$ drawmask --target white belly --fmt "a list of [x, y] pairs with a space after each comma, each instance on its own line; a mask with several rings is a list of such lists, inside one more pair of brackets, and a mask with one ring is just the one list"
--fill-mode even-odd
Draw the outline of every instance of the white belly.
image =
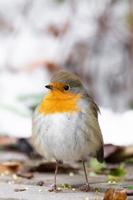
[[84, 129], [83, 125], [84, 119], [84, 115], [80, 113], [75, 113], [71, 114], [67, 113], [50, 115], [46, 115], [46, 116], [35, 113], [33, 120], [33, 132], [32, 137], [33, 143], [39, 153], [44, 156], [48, 159], [54, 159], [66, 161], [69, 160], [77, 160], [86, 159], [89, 155], [89, 147], [88, 143]]

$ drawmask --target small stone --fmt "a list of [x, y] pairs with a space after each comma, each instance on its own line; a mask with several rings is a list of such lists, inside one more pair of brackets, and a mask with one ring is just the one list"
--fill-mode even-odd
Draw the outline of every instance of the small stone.
[[24, 188], [20, 188], [22, 189], [16, 189], [13, 191], [17, 192], [21, 192], [27, 190]]
[[76, 191], [76, 189], [74, 188], [72, 188], [72, 191]]
[[74, 175], [73, 171], [72, 173], [71, 171], [69, 174], [70, 177], [73, 177]]
[[40, 181], [36, 183], [36, 185], [41, 186], [45, 185], [44, 184], [44, 182], [42, 181]]
[[19, 177], [15, 174], [12, 175], [12, 176], [14, 180], [17, 180], [18, 178]]
[[108, 183], [111, 184], [112, 183], [109, 179]]
[[61, 191], [61, 188], [59, 187], [56, 189], [59, 191]]
[[112, 184], [116, 184], [116, 181], [112, 181]]
[[2, 176], [2, 177], [6, 175], [3, 173], [1, 173], [0, 176]]
[[9, 185], [14, 184], [14, 181], [8, 181], [8, 183]]
[[84, 200], [89, 200], [88, 196], [87, 198], [86, 196]]

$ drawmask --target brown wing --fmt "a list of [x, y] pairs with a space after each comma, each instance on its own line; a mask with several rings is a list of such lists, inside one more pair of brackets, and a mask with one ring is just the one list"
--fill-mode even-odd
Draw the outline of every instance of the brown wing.
[[87, 118], [87, 123], [89, 127], [89, 129], [91, 133], [91, 134], [89, 133], [88, 137], [92, 144], [91, 145], [91, 146], [93, 152], [92, 154], [96, 157], [99, 162], [103, 162], [104, 156], [103, 143], [103, 139], [99, 124], [98, 119], [98, 112], [100, 112], [100, 111], [97, 105], [94, 101], [93, 98], [88, 95], [87, 94], [86, 99], [87, 99], [89, 103], [87, 115], [88, 115]]

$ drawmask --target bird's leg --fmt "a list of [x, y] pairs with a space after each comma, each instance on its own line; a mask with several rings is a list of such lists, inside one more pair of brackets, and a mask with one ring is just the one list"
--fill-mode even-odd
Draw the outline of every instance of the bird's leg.
[[86, 162], [82, 161], [83, 165], [84, 172], [86, 181], [86, 185], [87, 183], [89, 185], [87, 173], [85, 163]]
[[56, 160], [56, 165], [54, 179], [54, 190], [57, 191], [57, 179], [58, 167], [58, 162]]
[[57, 160], [56, 163], [56, 165], [54, 179], [54, 184], [50, 190], [48, 191], [52, 192], [52, 191], [56, 192], [60, 191], [57, 189], [57, 181], [56, 177], [57, 179], [58, 168], [59, 164]]
[[80, 188], [82, 191], [86, 191], [86, 192], [90, 191], [90, 187], [89, 183], [86, 169], [85, 164], [84, 160], [83, 162], [82, 160], [83, 166], [84, 171], [86, 182], [87, 183]]

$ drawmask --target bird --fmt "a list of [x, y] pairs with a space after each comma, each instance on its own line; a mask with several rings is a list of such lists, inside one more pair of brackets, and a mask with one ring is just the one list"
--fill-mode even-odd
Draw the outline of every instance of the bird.
[[91, 96], [89, 95], [87, 90], [78, 75], [68, 71], [61, 71], [56, 72], [52, 77], [49, 84], [45, 86], [48, 90], [44, 95], [41, 101], [37, 106], [34, 112], [32, 122], [32, 141], [33, 145], [39, 154], [41, 154], [45, 159], [50, 160], [55, 160], [56, 164], [54, 179], [54, 184], [51, 191], [58, 191], [57, 182], [57, 175], [59, 164], [64, 162], [68, 162], [75, 161], [73, 162], [81, 161], [83, 165], [86, 183], [83, 188], [89, 192], [90, 188], [85, 162], [89, 160], [91, 156], [92, 157], [96, 158], [99, 162], [103, 162], [104, 158], [103, 143], [103, 139], [98, 120], [99, 108]]

